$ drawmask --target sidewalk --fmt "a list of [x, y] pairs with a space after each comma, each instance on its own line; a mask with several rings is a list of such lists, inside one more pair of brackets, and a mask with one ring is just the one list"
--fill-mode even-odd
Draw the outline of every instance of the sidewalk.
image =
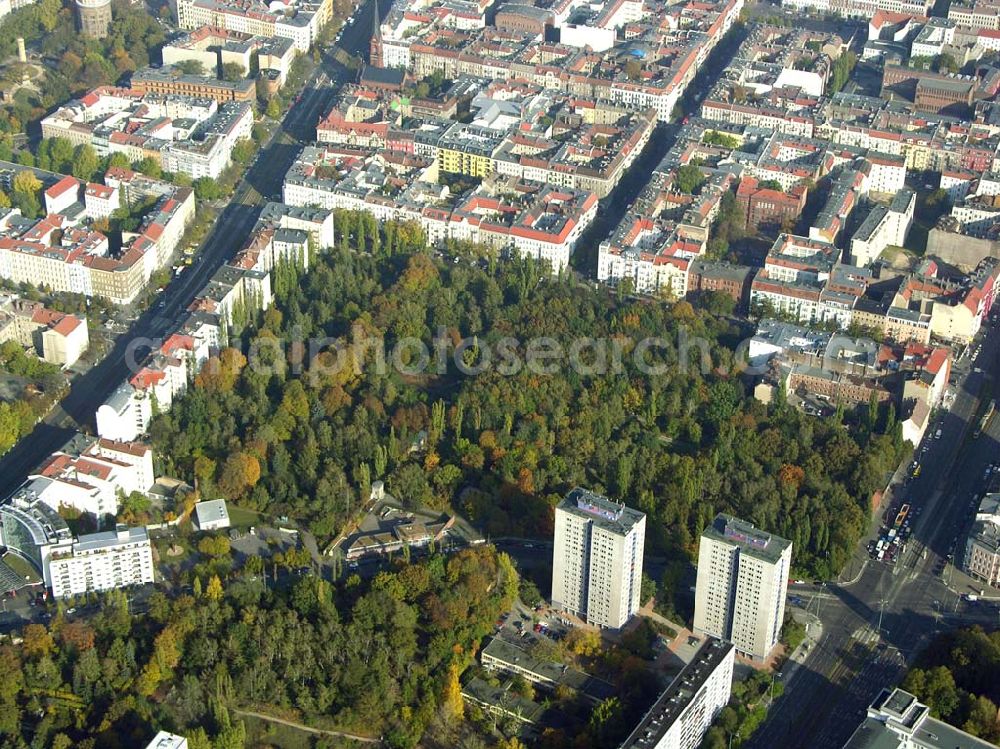
[[982, 580], [974, 578], [967, 574], [953, 561], [948, 562], [941, 576], [942, 583], [953, 593], [957, 595], [975, 594], [981, 601], [995, 601], [1000, 600], [1000, 588], [989, 585]]
[[787, 611], [793, 618], [806, 626], [806, 636], [802, 642], [788, 657], [782, 666], [780, 671], [782, 680], [787, 683], [796, 670], [803, 664], [823, 636], [823, 626], [821, 621], [815, 616], [795, 607], [790, 607]]

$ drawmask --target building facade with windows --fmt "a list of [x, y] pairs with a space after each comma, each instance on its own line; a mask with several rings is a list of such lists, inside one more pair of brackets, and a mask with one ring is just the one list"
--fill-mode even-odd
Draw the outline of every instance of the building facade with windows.
[[556, 508], [553, 561], [552, 604], [554, 608], [566, 610], [585, 619], [588, 623], [605, 628], [621, 628], [639, 608], [646, 514], [581, 488], [572, 489]]
[[988, 493], [981, 500], [972, 529], [967, 539], [963, 567], [969, 575], [990, 585], [1000, 585], [1000, 494]]
[[740, 654], [758, 661], [764, 661], [777, 643], [783, 622], [786, 592], [792, 549], [792, 542], [756, 528], [752, 524], [721, 513], [702, 533], [697, 574], [694, 631], [732, 642]]
[[735, 650], [732, 644], [710, 637], [701, 646], [693, 658], [671, 682], [625, 741], [621, 744], [620, 749], [697, 749], [714, 719], [727, 704], [731, 696]]
[[60, 549], [51, 555], [48, 562], [48, 573], [54, 598], [60, 599], [95, 591], [101, 591], [154, 582], [153, 560], [150, 541], [146, 528], [120, 526], [115, 530], [80, 536], [69, 549]]

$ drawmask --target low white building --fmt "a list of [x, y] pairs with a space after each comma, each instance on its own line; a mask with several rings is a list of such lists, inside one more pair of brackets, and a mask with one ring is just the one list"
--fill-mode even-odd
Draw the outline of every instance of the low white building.
[[116, 530], [80, 536], [69, 549], [56, 550], [48, 559], [49, 578], [54, 599], [61, 599], [94, 591], [103, 591], [154, 582], [154, 570], [150, 540], [145, 527], [130, 528], [120, 525]]
[[156, 735], [144, 749], [188, 749], [188, 742], [186, 738], [181, 736], [164, 731], [159, 731]]
[[202, 531], [206, 531], [224, 529], [230, 527], [230, 521], [226, 501], [223, 499], [198, 502], [195, 506], [195, 513], [198, 529]]

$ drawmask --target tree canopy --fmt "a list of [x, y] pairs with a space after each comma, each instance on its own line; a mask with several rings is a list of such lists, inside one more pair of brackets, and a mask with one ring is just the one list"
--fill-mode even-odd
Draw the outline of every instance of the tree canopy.
[[[252, 359], [229, 349], [150, 430], [168, 472], [224, 488], [228, 497], [255, 510], [297, 518], [322, 538], [332, 537], [354, 516], [371, 480], [382, 479], [404, 502], [458, 510], [490, 534], [550, 535], [554, 503], [571, 487], [584, 484], [647, 512], [647, 543], [662, 553], [693, 556], [697, 536], [717, 511], [730, 511], [795, 542], [795, 566], [806, 574], [828, 576], [843, 565], [865, 526], [870, 497], [902, 455], [898, 429], [884, 435], [865, 421], [850, 432], [834, 420], [818, 420], [778, 404], [768, 407], [750, 398], [736, 372], [731, 344], [740, 337], [730, 321], [682, 302], [670, 306], [617, 298], [568, 280], [549, 280], [531, 261], [494, 262], [494, 273], [469, 264], [440, 264], [423, 250], [423, 235], [411, 225], [390, 223], [377, 227], [369, 215], [341, 212], [337, 216], [339, 250], [320, 256], [304, 278], [286, 266], [276, 271], [277, 304], [262, 317], [246, 320], [238, 342]], [[543, 375], [524, 366], [513, 372], [494, 366], [475, 376], [462, 375], [455, 362], [474, 367], [508, 335], [521, 342], [512, 348], [523, 360], [529, 341], [547, 339], [568, 350], [584, 336], [621, 345], [621, 372], [563, 366]], [[439, 331], [445, 346], [464, 340], [464, 352], [447, 358], [442, 372], [413, 370], [420, 357], [412, 346], [395, 347], [400, 339], [427, 341], [428, 350]], [[700, 341], [683, 360], [674, 349], [653, 353], [663, 372], [643, 373], [633, 357], [638, 340]], [[341, 351], [310, 357], [292, 343], [314, 337], [341, 343]], [[350, 344], [363, 334], [385, 344], [387, 366], [379, 368], [372, 349], [355, 350]], [[693, 365], [702, 344], [712, 366], [704, 371]], [[414, 440], [421, 432], [428, 436], [419, 450]]]
[[346, 731], [383, 738], [389, 747], [414, 747], [433, 720], [461, 718], [461, 700], [455, 696], [456, 681], [497, 617], [511, 605], [518, 578], [508, 558], [485, 545], [446, 556], [436, 553], [416, 564], [401, 563], [365, 582], [354, 576], [335, 584], [311, 574], [278, 589], [267, 588], [255, 577], [239, 573], [224, 581], [216, 574], [191, 594], [171, 599], [154, 592], [147, 615], [132, 618], [124, 592], [109, 593], [93, 622], [66, 622], [60, 613], [48, 627], [34, 623], [25, 628], [21, 646], [1, 645], [0, 732], [9, 746], [143, 746], [159, 727], [170, 727], [205, 747], [243, 747], [246, 731], [233, 710], [243, 707], [308, 720], [319, 718]]

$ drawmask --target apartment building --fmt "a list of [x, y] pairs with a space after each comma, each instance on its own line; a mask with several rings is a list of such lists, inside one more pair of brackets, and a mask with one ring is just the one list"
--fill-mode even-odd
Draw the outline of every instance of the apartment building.
[[133, 441], [145, 432], [152, 417], [152, 399], [145, 393], [134, 389], [130, 383], [124, 382], [96, 409], [97, 433], [103, 438], [122, 441]]
[[152, 450], [144, 444], [89, 438], [80, 435], [51, 455], [30, 475], [22, 488], [36, 499], [55, 510], [65, 507], [91, 515], [98, 521], [117, 514], [119, 496], [148, 490], [153, 484]]
[[664, 690], [636, 727], [620, 746], [620, 749], [695, 749], [699, 747], [708, 729], [721, 710], [728, 704], [731, 694], [736, 649], [732, 644], [709, 637], [685, 666]]
[[784, 620], [785, 599], [792, 551], [792, 542], [761, 530], [749, 523], [720, 513], [701, 535], [697, 575], [694, 630], [733, 643], [738, 653], [757, 661], [764, 661], [777, 643]]
[[245, 101], [231, 101], [220, 106], [217, 115], [202, 127], [202, 139], [171, 142], [163, 151], [162, 161], [165, 170], [189, 174], [194, 180], [203, 177], [218, 178], [230, 164], [232, 151], [237, 142], [252, 137], [253, 111], [251, 105]]
[[758, 271], [751, 284], [751, 305], [766, 310], [772, 310], [795, 317], [800, 322], [807, 323], [830, 321], [845, 329], [852, 321], [854, 308], [865, 293], [871, 278], [871, 271], [837, 262], [841, 251], [830, 243], [782, 233], [776, 240], [766, 258], [764, 268]]
[[1000, 585], [1000, 494], [988, 493], [981, 499], [974, 524], [967, 539], [963, 563], [963, 568], [969, 575], [990, 585]]
[[0, 343], [15, 339], [23, 347], [33, 349], [37, 355], [45, 361], [61, 367], [68, 367], [77, 362], [89, 346], [89, 335], [86, 322], [75, 316], [48, 309], [43, 304], [14, 297], [0, 295]]
[[257, 0], [242, 2], [238, 0], [178, 0], [176, 7], [178, 24], [181, 29], [192, 30], [208, 26], [243, 35], [269, 37], [275, 36], [291, 39], [298, 52], [307, 52], [315, 42], [321, 29], [332, 17], [332, 0], [293, 3], [273, 12], [268, 4]]
[[967, 29], [1000, 30], [1000, 4], [994, 0], [967, 0], [959, 1], [949, 3], [948, 14], [948, 19], [954, 22], [957, 26]]
[[150, 539], [145, 527], [132, 527], [119, 526], [116, 530], [84, 535], [76, 539], [70, 547], [53, 551], [48, 560], [49, 577], [53, 596], [56, 600], [78, 595], [150, 583], [154, 582], [154, 569]]
[[923, 16], [928, 16], [934, 4], [928, 0], [782, 0], [782, 6], [794, 8], [800, 10], [810, 10], [823, 14], [830, 13], [849, 18], [869, 19], [873, 17], [879, 12]]
[[870, 265], [890, 245], [903, 247], [912, 222], [916, 201], [916, 195], [912, 190], [904, 189], [897, 192], [889, 205], [876, 205], [868, 215], [851, 238], [850, 251], [850, 261], [853, 265], [861, 267]]
[[556, 508], [553, 553], [552, 604], [554, 608], [566, 610], [599, 627], [619, 629], [632, 617], [639, 607], [645, 528], [645, 514], [584, 489], [576, 488], [569, 493]]

